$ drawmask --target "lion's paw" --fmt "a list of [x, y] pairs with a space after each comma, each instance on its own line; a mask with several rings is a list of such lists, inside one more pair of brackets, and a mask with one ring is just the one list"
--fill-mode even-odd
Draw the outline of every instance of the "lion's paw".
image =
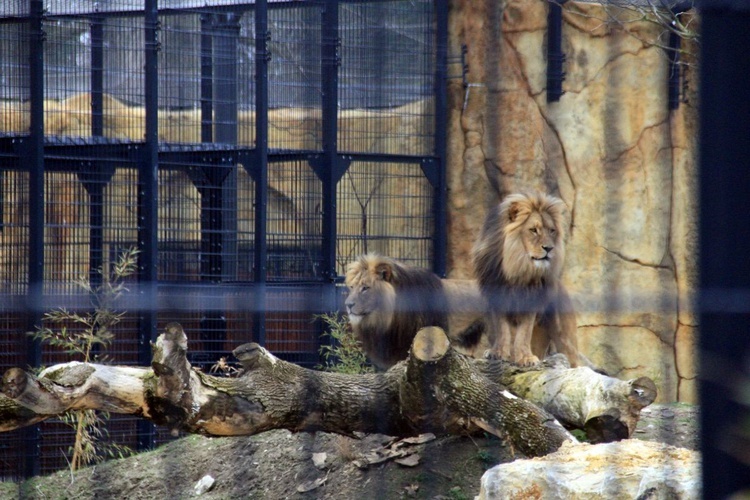
[[540, 361], [538, 357], [532, 354], [526, 354], [519, 357], [515, 360], [515, 363], [520, 366], [527, 367], [535, 365], [539, 363]]
[[510, 359], [510, 356], [503, 356], [500, 352], [488, 349], [489, 350], [485, 350], [483, 354], [483, 358], [487, 360], [506, 360], [506, 361]]

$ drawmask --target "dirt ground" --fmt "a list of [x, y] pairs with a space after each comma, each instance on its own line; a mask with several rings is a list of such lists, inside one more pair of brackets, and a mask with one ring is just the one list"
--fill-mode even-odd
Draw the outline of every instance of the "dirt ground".
[[[0, 483], [0, 498], [47, 499], [138, 499], [151, 498], [178, 499], [195, 497], [195, 485], [207, 474], [214, 479], [213, 487], [200, 497], [206, 499], [248, 498], [253, 499], [392, 499], [405, 498], [461, 500], [473, 498], [478, 494], [481, 474], [495, 464], [513, 460], [510, 449], [496, 438], [454, 436], [437, 438], [421, 444], [397, 443], [385, 436], [369, 435], [358, 439], [323, 433], [291, 433], [287, 431], [272, 431], [254, 437], [214, 438], [189, 436], [162, 446], [154, 451], [124, 459], [111, 461], [80, 471], [72, 476], [67, 470], [20, 484]], [[660, 441], [694, 450], [698, 445], [698, 410], [694, 405], [651, 405], [645, 409], [633, 438]], [[397, 455], [380, 463], [366, 464], [386, 456]]]

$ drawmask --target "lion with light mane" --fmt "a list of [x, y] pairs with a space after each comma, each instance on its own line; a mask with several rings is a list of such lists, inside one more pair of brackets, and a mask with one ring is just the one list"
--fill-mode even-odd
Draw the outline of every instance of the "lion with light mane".
[[532, 351], [540, 352], [541, 348], [532, 349], [532, 336], [534, 329], [546, 331], [534, 337], [550, 340], [556, 350], [566, 355], [572, 366], [577, 366], [582, 358], [577, 348], [575, 315], [570, 298], [560, 282], [565, 250], [565, 204], [558, 197], [533, 192], [533, 194], [511, 194], [489, 211], [472, 253], [475, 276], [488, 305], [486, 332], [491, 357], [509, 360], [520, 365], [532, 365], [540, 360]]
[[374, 254], [358, 256], [347, 268], [345, 282], [349, 290], [345, 305], [352, 329], [373, 365], [382, 370], [387, 369], [407, 357], [412, 342], [419, 329], [428, 326], [438, 326], [445, 330], [455, 348], [464, 354], [473, 355], [484, 325], [467, 326], [484, 314], [483, 299], [475, 280], [442, 280], [429, 270], [410, 266], [391, 258]]

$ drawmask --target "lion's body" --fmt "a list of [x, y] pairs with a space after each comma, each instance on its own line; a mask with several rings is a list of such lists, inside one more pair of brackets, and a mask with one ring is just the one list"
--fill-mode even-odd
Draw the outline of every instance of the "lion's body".
[[[487, 302], [487, 339], [493, 356], [524, 365], [534, 364], [539, 358], [532, 350], [532, 334], [535, 328], [544, 330], [558, 352], [565, 353], [573, 366], [578, 365], [579, 357], [575, 334], [575, 318], [570, 299], [560, 283], [565, 248], [564, 235], [564, 203], [558, 198], [542, 194], [512, 194], [489, 212], [473, 250], [474, 271], [481, 291]], [[546, 335], [538, 334], [540, 341]]]
[[349, 289], [346, 306], [351, 326], [371, 362], [379, 369], [386, 369], [406, 358], [413, 339], [419, 329], [428, 326], [438, 326], [446, 331], [457, 349], [468, 354], [473, 354], [472, 347], [477, 344], [477, 339], [469, 333], [456, 337], [451, 332], [460, 332], [482, 315], [483, 310], [478, 310], [483, 299], [475, 280], [443, 280], [428, 270], [407, 265], [394, 259], [373, 254], [367, 254], [359, 257], [349, 264], [346, 275], [346, 284]]

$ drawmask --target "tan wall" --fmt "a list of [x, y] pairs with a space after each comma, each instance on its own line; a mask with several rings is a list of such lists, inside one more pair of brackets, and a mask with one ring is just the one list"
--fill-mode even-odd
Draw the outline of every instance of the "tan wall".
[[492, 1], [454, 0], [450, 20], [450, 52], [458, 55], [462, 43], [468, 45], [469, 89], [456, 80], [450, 83], [449, 164], [450, 206], [449, 259], [452, 277], [470, 277], [469, 253], [487, 207], [498, 199], [488, 180], [492, 176], [504, 192], [533, 188], [547, 190], [562, 197], [568, 206], [571, 220], [564, 280], [576, 297], [581, 348], [593, 361], [621, 379], [647, 375], [656, 380], [661, 401], [695, 401], [695, 349], [697, 322], [690, 305], [697, 278], [696, 259], [696, 69], [688, 66], [686, 101], [671, 113], [667, 104], [667, 58], [664, 50], [652, 44], [664, 30], [652, 23], [636, 22], [619, 25], [605, 20], [628, 15], [628, 11], [606, 11], [598, 5], [568, 2], [564, 5], [563, 49], [566, 54], [564, 94], [557, 103], [546, 103], [546, 0], [508, 0], [505, 5]]

